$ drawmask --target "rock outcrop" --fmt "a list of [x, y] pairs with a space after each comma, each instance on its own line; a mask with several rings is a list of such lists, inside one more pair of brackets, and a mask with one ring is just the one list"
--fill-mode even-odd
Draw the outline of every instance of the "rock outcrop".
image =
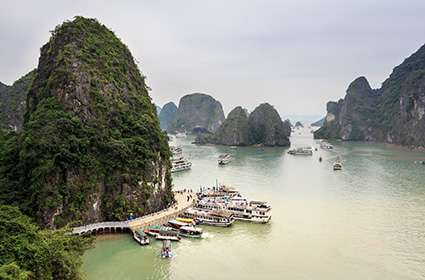
[[161, 129], [166, 130], [168, 130], [169, 127], [175, 119], [176, 114], [177, 110], [177, 106], [173, 103], [175, 102], [170, 102], [166, 104], [165, 104], [162, 109], [160, 113], [159, 112], [159, 117]]
[[274, 107], [267, 103], [264, 103], [255, 108], [255, 109], [249, 116], [248, 122], [249, 126], [249, 136], [251, 144], [258, 144], [266, 146], [289, 146], [290, 144], [289, 137], [291, 133], [291, 128], [289, 122], [283, 122], [281, 119], [279, 114]]
[[326, 117], [324, 117], [319, 120], [315, 122], [311, 123], [311, 126], [320, 127], [322, 127], [325, 122]]
[[177, 112], [176, 113], [175, 119], [168, 130], [171, 131], [179, 131], [179, 130], [191, 132], [195, 129], [203, 129], [213, 133], [218, 129], [223, 122], [225, 118], [221, 103], [209, 95], [200, 93], [193, 93], [195, 94], [184, 95], [180, 100]]
[[42, 47], [36, 74], [28, 94], [27, 111], [22, 132], [4, 141], [6, 149], [0, 153], [0, 203], [17, 204], [22, 210], [35, 218], [42, 226], [52, 228], [62, 226], [70, 222], [87, 223], [109, 220], [127, 219], [129, 215], [137, 216], [164, 208], [172, 202], [169, 150], [166, 136], [160, 129], [154, 106], [148, 94], [147, 86], [128, 48], [106, 27], [94, 19], [77, 17], [72, 21], [65, 22], [54, 30], [48, 43]]
[[201, 144], [211, 143], [214, 144], [236, 146], [256, 145], [267, 146], [289, 146], [290, 144], [289, 138], [291, 131], [291, 125], [289, 121], [282, 121], [277, 111], [269, 103], [265, 103], [258, 106], [249, 116], [247, 110], [241, 107], [237, 107], [230, 112], [222, 125], [214, 134], [208, 135], [199, 135], [194, 143]]
[[27, 74], [15, 82], [14, 82], [12, 86], [8, 86], [0, 83], [0, 129], [10, 129], [18, 131], [22, 128], [24, 116], [26, 111], [26, 104], [27, 94], [35, 74], [35, 71], [32, 71]]
[[297, 121], [294, 126], [296, 128], [303, 128], [304, 127], [302, 123], [299, 121]]
[[379, 89], [372, 89], [365, 77], [358, 78], [349, 85], [345, 98], [336, 102], [328, 102], [327, 107], [327, 114], [324, 125], [315, 132], [315, 138], [335, 138], [345, 140], [356, 140], [386, 142], [415, 147], [425, 147], [425, 46], [422, 46], [419, 50], [408, 58], [400, 65], [395, 68], [390, 76]]
[[215, 144], [227, 145], [232, 146], [244, 146], [250, 144], [249, 138], [248, 123], [248, 114], [247, 110], [242, 108], [243, 107], [238, 106], [231, 111], [228, 115], [224, 122], [214, 134], [209, 137], [212, 138], [207, 141]]

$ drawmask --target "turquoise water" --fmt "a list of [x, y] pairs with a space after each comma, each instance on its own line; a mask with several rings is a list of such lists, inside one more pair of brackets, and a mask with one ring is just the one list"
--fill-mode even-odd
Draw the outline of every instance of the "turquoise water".
[[[331, 151], [318, 150], [312, 157], [290, 156], [285, 148], [260, 148], [250, 147], [233, 149], [215, 146], [197, 146], [190, 144], [191, 139], [175, 139], [177, 145], [181, 145], [185, 154], [193, 161], [193, 170], [172, 175], [176, 189], [190, 188], [197, 189], [201, 185], [213, 185], [217, 181], [237, 187], [242, 194], [252, 199], [269, 201], [273, 208], [272, 222], [266, 226], [239, 222], [230, 228], [204, 227], [205, 237], [201, 240], [183, 240], [179, 243], [173, 243], [174, 258], [166, 260], [159, 258], [160, 243], [154, 242], [149, 247], [140, 247], [127, 235], [104, 236], [99, 238], [94, 249], [89, 250], [84, 257], [84, 269], [88, 279], [303, 279], [425, 279], [425, 167], [413, 162], [425, 159], [425, 154], [405, 150], [381, 144], [335, 142], [335, 149]], [[291, 140], [294, 146], [317, 145], [307, 130], [294, 135]], [[230, 152], [235, 159], [225, 167], [217, 166], [216, 159], [220, 153]], [[332, 164], [338, 155], [344, 162], [344, 171], [333, 172]], [[323, 156], [323, 162], [319, 164], [318, 157]]]

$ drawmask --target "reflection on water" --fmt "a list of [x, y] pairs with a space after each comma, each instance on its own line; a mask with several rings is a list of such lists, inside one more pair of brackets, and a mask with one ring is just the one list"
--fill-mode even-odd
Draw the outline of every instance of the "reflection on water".
[[[190, 139], [177, 139], [178, 143], [193, 163], [192, 171], [173, 174], [175, 189], [191, 188], [197, 189], [202, 185], [213, 185], [217, 181], [235, 186], [249, 198], [269, 201], [273, 208], [273, 220], [268, 226], [238, 222], [229, 228], [204, 227], [205, 237], [201, 240], [183, 240], [179, 243], [173, 243], [173, 250], [178, 256], [168, 261], [158, 257], [161, 244], [155, 241], [149, 247], [140, 247], [127, 235], [116, 236], [111, 240], [103, 238], [97, 242], [96, 248], [86, 252], [84, 267], [89, 279], [320, 279], [425, 279], [425, 166], [415, 164], [414, 160], [425, 160], [425, 154], [380, 144], [334, 142], [335, 149], [330, 151], [319, 150], [311, 157], [295, 157], [287, 154], [287, 149], [246, 147], [233, 149], [219, 146], [197, 146], [190, 144]], [[319, 146], [307, 131], [299, 135], [295, 135], [292, 140], [294, 146]], [[216, 159], [221, 153], [231, 153], [234, 159], [230, 164], [224, 167], [218, 167]], [[345, 166], [341, 172], [333, 172], [332, 163], [339, 155]], [[317, 161], [321, 155], [323, 162]]]

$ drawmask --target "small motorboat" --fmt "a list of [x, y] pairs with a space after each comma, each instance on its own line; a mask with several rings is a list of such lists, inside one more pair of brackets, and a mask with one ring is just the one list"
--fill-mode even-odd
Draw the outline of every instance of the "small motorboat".
[[150, 243], [149, 239], [147, 235], [143, 230], [140, 229], [133, 232], [133, 237], [136, 241], [137, 242], [141, 245], [148, 245]]
[[201, 228], [199, 228], [192, 226], [181, 226], [179, 230], [179, 235], [184, 237], [191, 238], [201, 238], [203, 232]]
[[333, 170], [335, 171], [342, 170], [342, 163], [340, 159], [339, 158], [334, 162], [333, 166]]
[[218, 157], [218, 165], [225, 165], [231, 162], [231, 158], [232, 159], [230, 155], [228, 154], [223, 154]]
[[161, 257], [164, 258], [169, 258], [173, 257], [173, 254], [171, 250], [171, 241], [169, 240], [163, 240], [162, 247], [160, 254]]

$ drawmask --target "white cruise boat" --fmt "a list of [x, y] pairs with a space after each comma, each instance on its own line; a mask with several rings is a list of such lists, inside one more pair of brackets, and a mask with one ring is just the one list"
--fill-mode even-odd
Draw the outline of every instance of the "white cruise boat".
[[192, 163], [188, 160], [181, 156], [182, 157], [174, 158], [172, 160], [172, 166], [171, 171], [172, 173], [177, 172], [188, 170], [190, 170], [192, 165]]
[[309, 156], [313, 155], [313, 152], [311, 147], [306, 147], [308, 148], [299, 148], [293, 149], [289, 151], [288, 150], [288, 154], [295, 155], [304, 155]]
[[170, 149], [173, 155], [173, 157], [181, 156], [182, 154], [182, 148], [177, 146], [170, 146]]
[[230, 154], [223, 154], [218, 157], [218, 165], [225, 165], [231, 162], [232, 158], [231, 158]]
[[268, 223], [271, 219], [271, 208], [266, 202], [254, 201], [248, 201], [247, 199], [240, 197], [234, 197], [229, 199], [227, 198], [206, 198], [198, 202], [195, 207], [199, 209], [206, 210], [225, 210], [231, 212], [236, 220], [247, 221], [257, 223]]
[[228, 211], [218, 210], [205, 210], [201, 209], [189, 208], [182, 215], [181, 217], [194, 219], [198, 224], [214, 226], [223, 227], [227, 227], [232, 225], [235, 220], [232, 213]]
[[321, 148], [327, 150], [333, 149], [333, 146], [330, 144], [326, 142], [321, 142], [320, 145]]

